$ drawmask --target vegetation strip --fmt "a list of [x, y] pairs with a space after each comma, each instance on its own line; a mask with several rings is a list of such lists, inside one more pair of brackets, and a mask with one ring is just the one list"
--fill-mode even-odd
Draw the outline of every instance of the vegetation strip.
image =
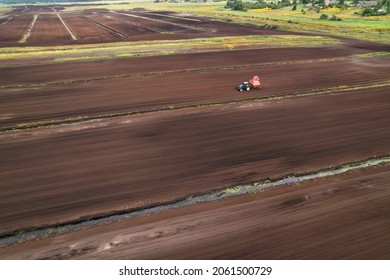
[[0, 133], [3, 132], [17, 131], [21, 130], [39, 128], [55, 126], [60, 125], [80, 123], [90, 121], [96, 121], [121, 117], [159, 112], [167, 112], [177, 110], [196, 108], [203, 107], [220, 106], [244, 103], [245, 102], [269, 101], [308, 96], [323, 95], [339, 92], [344, 92], [390, 86], [390, 81], [385, 81], [387, 82], [356, 85], [352, 86], [342, 86], [326, 88], [319, 88], [302, 91], [280, 93], [268, 96], [248, 98], [206, 103], [175, 106], [173, 105], [150, 109], [118, 113], [84, 116], [72, 117], [65, 119], [61, 119], [18, 124], [14, 126], [0, 128]]
[[77, 38], [73, 32], [72, 32], [68, 26], [64, 21], [60, 15], [59, 13], [56, 13], [57, 16], [67, 30], [70, 35], [73, 41], [74, 39], [76, 42]]
[[[282, 35], [250, 35], [246, 36], [228, 36], [208, 38], [183, 39], [175, 40], [156, 40], [148, 41], [126, 42], [102, 43], [73, 45], [51, 46], [5, 47], [0, 49], [0, 60], [25, 59], [43, 58], [47, 59], [51, 57], [58, 58], [62, 56], [85, 55], [104, 52], [106, 54], [110, 53], [111, 55], [120, 54], [131, 54], [137, 56], [145, 56], [142, 54], [152, 52], [158, 55], [163, 54], [168, 51], [172, 54], [187, 52], [197, 52], [205, 50], [209, 51], [214, 49], [219, 50], [231, 50], [237, 48], [256, 48], [260, 47], [264, 48], [279, 47], [299, 47], [338, 44], [339, 40], [317, 36]], [[90, 24], [102, 29], [103, 27], [99, 26], [87, 21]], [[108, 30], [104, 29], [107, 32], [113, 32]]]
[[390, 155], [383, 155], [385, 156], [371, 158], [361, 161], [349, 163], [308, 173], [295, 174], [284, 176], [274, 180], [268, 180], [237, 185], [212, 191], [207, 193], [194, 194], [164, 203], [152, 205], [146, 207], [135, 209], [129, 209], [107, 214], [103, 214], [88, 218], [56, 224], [42, 226], [33, 228], [23, 229], [0, 236], [0, 245], [4, 246], [27, 241], [32, 240], [45, 238], [55, 234], [63, 233], [111, 223], [132, 218], [150, 215], [190, 206], [200, 203], [210, 202], [250, 193], [254, 193], [277, 187], [333, 176], [365, 168], [383, 165], [387, 166], [390, 162]]
[[28, 30], [27, 31], [23, 36], [19, 42], [20, 43], [25, 43], [30, 36], [31, 35], [31, 31], [33, 27], [34, 26], [36, 21], [37, 21], [39, 14], [35, 14], [33, 17], [33, 19], [30, 25]]
[[[111, 76], [92, 78], [88, 79], [72, 80], [55, 81], [44, 83], [29, 84], [9, 85], [0, 86], [0, 89], [12, 89], [31, 88], [51, 86], [57, 86], [83, 83], [87, 83], [95, 81], [108, 80], [114, 80], [128, 78], [134, 78], [150, 76], [162, 76], [182, 73], [205, 72], [217, 71], [230, 70], [245, 69], [255, 67], [273, 66], [284, 65], [302, 64], [315, 63], [320, 63], [351, 60], [355, 56], [349, 56], [347, 57], [332, 58], [322, 59], [300, 60], [296, 61], [291, 61], [273, 62], [252, 64], [248, 64], [232, 66], [223, 66], [200, 68], [194, 68], [153, 72], [126, 74]], [[73, 61], [73, 58], [69, 57], [66, 61]], [[108, 56], [103, 56], [102, 59], [106, 58]], [[100, 57], [94, 57], [97, 59]]]

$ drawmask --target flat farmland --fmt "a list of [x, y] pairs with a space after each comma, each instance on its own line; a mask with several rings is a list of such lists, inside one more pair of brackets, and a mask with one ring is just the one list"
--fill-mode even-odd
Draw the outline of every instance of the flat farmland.
[[136, 21], [131, 18], [124, 17], [118, 14], [111, 13], [107, 12], [108, 13], [103, 13], [99, 14], [91, 15], [86, 14], [86, 16], [107, 26], [111, 28], [120, 32], [126, 36], [138, 36], [136, 35], [142, 36], [148, 34], [152, 34], [156, 33], [156, 31], [146, 27], [142, 25]]
[[[26, 45], [35, 46], [94, 43], [149, 40], [158, 40], [165, 39], [169, 40], [207, 37], [261, 34], [267, 35], [280, 34], [286, 34], [286, 32], [258, 27], [258, 28], [234, 24], [229, 24], [200, 17], [196, 19], [192, 16], [178, 14], [163, 17], [146, 11], [111, 11], [104, 9], [87, 9], [80, 13], [60, 10], [56, 7], [50, 8], [43, 8], [36, 6], [32, 6], [27, 9], [15, 9], [8, 14], [17, 17], [0, 25], [0, 46], [13, 46]], [[24, 42], [18, 43], [28, 31], [34, 15], [40, 15], [31, 30], [31, 36]], [[66, 28], [59, 19], [57, 13], [61, 18], [78, 40], [73, 40]]]
[[[387, 229], [390, 225], [388, 217], [390, 213], [390, 197], [388, 185], [390, 167], [383, 167], [359, 171], [330, 178], [288, 186], [254, 194], [208, 203], [200, 204], [159, 214], [136, 218], [73, 232], [66, 235], [55, 236], [33, 242], [28, 242], [11, 246], [0, 251], [0, 258], [5, 259], [201, 259], [312, 259], [381, 260], [390, 258], [388, 247], [389, 233]], [[287, 231], [289, 238], [284, 238]]]
[[[308, 60], [314, 60], [323, 59], [327, 60], [336, 59], [341, 59], [353, 55], [363, 54], [373, 51], [379, 51], [384, 50], [381, 48], [377, 49], [373, 46], [360, 44], [358, 45], [353, 44], [348, 46], [328, 46], [311, 48], [305, 47], [276, 48], [256, 50], [240, 50], [185, 54], [175, 55], [174, 61], [171, 56], [147, 57], [135, 57], [130, 60], [125, 59], [111, 60], [95, 62], [85, 62], [54, 64], [34, 65], [25, 65], [13, 67], [4, 67], [0, 68], [0, 85], [2, 87], [45, 83], [49, 83], [55, 81], [64, 81], [96, 79], [103, 77], [117, 76], [129, 74], [175, 71], [180, 71], [184, 72], [189, 69], [205, 69], [209, 68], [236, 67], [257, 64], [267, 64], [297, 62]], [[79, 69], [79, 71], [74, 71], [74, 69]], [[229, 59], [225, 59], [228, 55]]]
[[29, 9], [30, 8], [22, 7], [14, 7], [12, 10], [5, 13], [7, 15], [15, 15], [22, 14], [26, 12], [28, 13]]
[[194, 33], [205, 33], [206, 30], [202, 30], [195, 25], [203, 20], [196, 21], [196, 22], [192, 20], [190, 25], [186, 19], [182, 19], [178, 18], [173, 20], [169, 18], [168, 19], [164, 18], [160, 18], [156, 19], [147, 12], [142, 13], [136, 12], [121, 12], [119, 11], [114, 13], [129, 19], [136, 20], [139, 24], [149, 28], [153, 28], [161, 32], [172, 33], [181, 33], [185, 32]]
[[19, 14], [11, 20], [10, 20], [4, 24], [0, 25], [0, 44], [4, 46], [17, 45], [18, 45], [19, 40], [21, 40], [26, 32], [27, 32], [29, 27], [32, 22], [33, 18], [33, 14]]
[[[388, 227], [390, 140], [390, 58], [388, 45], [339, 38], [320, 45], [289, 46], [287, 41], [298, 34], [275, 30], [269, 26], [248, 26], [219, 22], [203, 17], [162, 11], [89, 9], [76, 12], [48, 6], [36, 6], [23, 10], [14, 10], [15, 18], [4, 23], [0, 29], [23, 16], [29, 16], [24, 33], [36, 14], [37, 19], [25, 43], [8, 40], [16, 46], [44, 46], [30, 49], [43, 52], [59, 44], [75, 52], [84, 50], [71, 47], [77, 45], [97, 48], [96, 54], [107, 56], [103, 61], [66, 62], [30, 57], [11, 58], [0, 65], [0, 153], [2, 157], [0, 168], [0, 259], [129, 259], [380, 259], [389, 257], [390, 236], [384, 233]], [[246, 35], [277, 35], [286, 40], [284, 45], [253, 45], [240, 48], [211, 48], [187, 44], [185, 53], [121, 58], [109, 55], [121, 54], [127, 43], [94, 45], [98, 43], [142, 40], [146, 47], [162, 43], [156, 39], [202, 38], [205, 45], [210, 37]], [[253, 77], [259, 75], [262, 88], [240, 93], [235, 89], [236, 85]], [[73, 58], [74, 53], [64, 53], [62, 59]], [[306, 40], [317, 38], [309, 34]]]
[[168, 113], [155, 113], [150, 115], [93, 123], [82, 123], [77, 125], [1, 134], [0, 151], [4, 158], [1, 168], [2, 179], [1, 198], [1, 232], [66, 221], [134, 207], [140, 203], [155, 204], [247, 181], [255, 181], [278, 177], [284, 174], [306, 172], [325, 168], [331, 165], [362, 160], [371, 156], [386, 154], [390, 147], [390, 130], [384, 129], [390, 117], [388, 89], [361, 91], [340, 95], [334, 103], [335, 95], [299, 98], [276, 103], [244, 104], [237, 106], [212, 107], [203, 109], [192, 109]]
[[121, 12], [114, 12], [109, 15], [126, 22], [129, 22], [135, 26], [141, 27], [155, 34], [162, 34], [175, 33], [185, 31], [192, 33], [196, 33], [196, 30], [190, 30], [187, 28], [179, 26], [165, 22], [158, 22], [154, 20], [150, 19], [143, 15], [138, 16], [133, 14]]
[[103, 30], [97, 26], [91, 23], [87, 22], [77, 14], [71, 13], [61, 13], [61, 16], [68, 26], [74, 33], [77, 38], [78, 42], [89, 43], [87, 42], [104, 41], [104, 42], [111, 41], [115, 41], [116, 37], [112, 34], [108, 32]]
[[0, 26], [13, 19], [14, 19], [14, 16], [11, 16], [3, 15], [1, 16], [0, 17]]
[[[281, 96], [296, 93], [335, 90], [339, 87], [373, 86], [389, 82], [388, 67], [390, 63], [389, 58], [367, 58], [344, 61], [330, 61], [319, 63], [310, 63], [283, 65], [272, 65], [223, 70], [218, 67], [216, 69], [195, 71], [187, 73], [185, 70], [176, 72], [162, 71], [154, 75], [148, 74], [137, 77], [136, 75], [124, 78], [91, 81], [87, 80], [68, 85], [66, 81], [60, 85], [26, 88], [4, 89], [0, 95], [0, 108], [5, 117], [0, 122], [0, 128], [10, 127], [29, 122], [33, 123], [48, 120], [65, 120], [69, 118], [85, 118], [107, 114], [125, 113], [135, 111], [152, 110], [156, 111], [171, 106], [196, 106], [200, 104], [208, 104], [216, 102], [227, 102], [233, 100], [243, 100], [249, 98], [264, 98], [272, 96]], [[226, 94], [231, 90], [232, 85], [225, 82], [237, 78], [243, 80], [253, 73], [259, 73], [264, 84], [261, 90], [253, 91], [250, 95], [243, 93]], [[376, 64], [380, 59], [382, 67]], [[361, 65], [367, 66], [362, 70]], [[389, 90], [385, 87], [380, 90]], [[159, 63], [157, 58], [155, 64]]]
[[32, 29], [31, 36], [27, 40], [28, 44], [41, 44], [41, 42], [46, 42], [49, 44], [53, 43], [58, 44], [64, 44], [72, 40], [71, 36], [65, 27], [56, 14], [40, 14]]
[[[185, 15], [172, 12], [162, 11], [157, 12], [153, 11], [152, 11], [142, 14], [147, 17], [164, 20], [165, 21], [177, 23], [189, 24], [202, 21], [202, 20], [198, 17], [192, 16], [189, 13], [184, 16]], [[207, 18], [204, 17], [203, 20], [206, 23], [208, 18]]]

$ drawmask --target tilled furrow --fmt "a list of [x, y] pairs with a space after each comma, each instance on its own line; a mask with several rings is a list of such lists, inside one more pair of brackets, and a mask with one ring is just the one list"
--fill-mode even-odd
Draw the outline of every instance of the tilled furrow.
[[269, 101], [308, 96], [325, 95], [340, 92], [348, 92], [357, 90], [378, 88], [383, 87], [390, 86], [390, 81], [385, 81], [387, 82], [379, 83], [375, 82], [370, 84], [365, 84], [350, 86], [343, 86], [323, 88], [317, 88], [308, 90], [300, 91], [279, 93], [267, 96], [239, 99], [233, 99], [224, 101], [192, 104], [178, 106], [172, 105], [157, 108], [117, 113], [112, 113], [71, 117], [64, 119], [58, 119], [43, 121], [23, 123], [11, 126], [0, 128], [0, 132], [18, 131], [21, 130], [55, 126], [59, 125], [83, 123], [89, 121], [96, 121], [121, 117], [125, 117], [150, 113], [163, 112], [167, 112], [177, 110], [215, 106], [219, 106], [237, 104], [249, 102]]

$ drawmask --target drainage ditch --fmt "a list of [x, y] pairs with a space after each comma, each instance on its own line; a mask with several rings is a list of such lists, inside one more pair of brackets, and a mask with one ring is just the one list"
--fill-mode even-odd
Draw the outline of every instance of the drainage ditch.
[[4, 246], [26, 241], [45, 238], [52, 235], [86, 228], [94, 226], [106, 224], [131, 218], [149, 215], [189, 206], [205, 202], [210, 202], [240, 195], [258, 192], [267, 189], [321, 178], [333, 176], [359, 169], [382, 165], [390, 163], [390, 155], [374, 158], [358, 162], [345, 164], [337, 167], [325, 169], [310, 173], [294, 175], [273, 180], [268, 180], [260, 182], [240, 185], [235, 186], [213, 191], [206, 194], [194, 195], [172, 202], [140, 209], [135, 209], [112, 214], [104, 215], [85, 220], [80, 220], [56, 225], [52, 225], [34, 229], [22, 230], [0, 237], [0, 245]]

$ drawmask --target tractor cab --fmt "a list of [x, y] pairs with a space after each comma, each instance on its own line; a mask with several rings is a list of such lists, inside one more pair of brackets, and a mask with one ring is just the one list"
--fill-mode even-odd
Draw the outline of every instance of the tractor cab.
[[237, 90], [241, 92], [245, 90], [248, 91], [251, 89], [250, 84], [248, 82], [244, 82], [240, 84], [236, 87]]

